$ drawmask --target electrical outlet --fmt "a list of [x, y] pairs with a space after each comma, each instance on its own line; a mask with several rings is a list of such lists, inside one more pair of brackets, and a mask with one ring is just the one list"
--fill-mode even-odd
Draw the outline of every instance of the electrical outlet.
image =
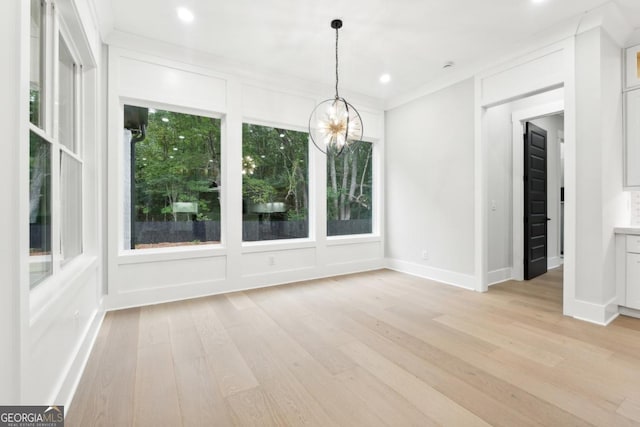
[[421, 254], [421, 258], [424, 260], [428, 260], [428, 253], [426, 249], [423, 249]]
[[492, 211], [496, 211], [497, 209], [497, 204], [495, 200], [492, 200], [491, 203], [491, 209]]
[[77, 330], [78, 329], [80, 325], [80, 321], [79, 316], [80, 318], [80, 312], [79, 310], [75, 310], [73, 314], [73, 318], [74, 326]]

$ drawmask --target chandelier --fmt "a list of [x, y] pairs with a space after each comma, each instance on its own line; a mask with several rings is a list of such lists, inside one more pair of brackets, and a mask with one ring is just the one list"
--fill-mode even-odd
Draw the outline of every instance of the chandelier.
[[338, 56], [338, 48], [339, 30], [343, 24], [340, 19], [334, 19], [331, 23], [331, 28], [335, 29], [336, 33], [335, 56], [335, 98], [325, 100], [318, 104], [312, 112], [309, 121], [309, 134], [314, 145], [325, 154], [332, 153], [339, 156], [347, 146], [362, 139], [363, 131], [363, 124], [360, 115], [356, 109], [343, 98], [339, 96], [338, 87], [339, 79]]

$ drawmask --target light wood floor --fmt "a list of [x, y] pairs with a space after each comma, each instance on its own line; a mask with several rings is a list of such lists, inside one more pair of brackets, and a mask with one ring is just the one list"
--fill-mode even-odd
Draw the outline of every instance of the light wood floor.
[[480, 294], [389, 271], [381, 271], [108, 313], [66, 420], [68, 426], [213, 426], [242, 425], [393, 426], [416, 425], [576, 426], [581, 425], [616, 426], [640, 425], [640, 320], [622, 317], [606, 328], [561, 316], [561, 272], [555, 271], [527, 283], [509, 282], [491, 287], [488, 293]]

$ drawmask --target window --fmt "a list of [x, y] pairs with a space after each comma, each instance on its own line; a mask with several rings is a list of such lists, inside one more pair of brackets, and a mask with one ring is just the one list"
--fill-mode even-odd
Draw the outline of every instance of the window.
[[[30, 91], [29, 95], [30, 113], [30, 156], [29, 160], [30, 182], [29, 191], [30, 255], [29, 259], [30, 287], [34, 288], [83, 251], [83, 200], [82, 195], [83, 165], [79, 138], [81, 134], [80, 111], [82, 69], [77, 60], [78, 56], [68, 42], [70, 38], [65, 36], [64, 23], [52, 6], [40, 0], [31, 0], [30, 55]], [[48, 40], [46, 28], [61, 28], [52, 40]], [[43, 75], [51, 75], [53, 84], [43, 85]], [[45, 52], [45, 47], [53, 52], [58, 52], [58, 58]], [[59, 200], [59, 209], [53, 208], [52, 200]], [[54, 120], [44, 120], [46, 110]]]
[[63, 151], [60, 154], [61, 210], [61, 261], [64, 263], [82, 253], [82, 208], [83, 204], [82, 195], [82, 163], [74, 157]]
[[42, 118], [42, 88], [44, 69], [43, 71], [42, 62], [43, 53], [42, 49], [43, 43], [44, 13], [42, 0], [31, 0], [30, 27], [30, 80], [29, 119], [32, 124], [38, 127], [43, 127]]
[[131, 220], [125, 234], [125, 248], [142, 249], [220, 243], [220, 190], [221, 186], [220, 119], [134, 106], [125, 105], [125, 152], [129, 152], [132, 160], [130, 172], [124, 177], [129, 190], [130, 198], [125, 198], [125, 209]]
[[51, 217], [51, 148], [50, 143], [31, 130], [30, 135], [30, 198], [29, 211], [30, 233], [30, 255], [29, 259], [30, 277], [30, 287], [34, 287], [44, 279], [52, 274]]
[[250, 124], [243, 124], [243, 241], [256, 241], [303, 238], [308, 237], [308, 208], [309, 202], [308, 179], [308, 134], [294, 131]]
[[58, 138], [59, 142], [72, 152], [76, 152], [75, 128], [76, 118], [76, 70], [77, 66], [64, 39], [60, 34], [59, 41], [58, 80]]
[[360, 141], [345, 149], [341, 155], [337, 157], [331, 150], [327, 156], [327, 236], [366, 234], [372, 232], [372, 144]]

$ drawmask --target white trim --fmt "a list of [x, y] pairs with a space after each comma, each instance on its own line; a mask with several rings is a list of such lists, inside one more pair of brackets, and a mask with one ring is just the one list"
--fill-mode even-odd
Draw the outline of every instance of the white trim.
[[78, 386], [83, 375], [96, 340], [98, 336], [104, 319], [105, 313], [100, 309], [96, 309], [94, 312], [85, 332], [74, 353], [74, 355], [58, 390], [58, 394], [54, 401], [57, 402], [62, 402], [65, 408], [65, 412], [68, 414]]
[[552, 257], [547, 259], [547, 269], [549, 270], [557, 268], [563, 265], [563, 260], [561, 257], [557, 256], [558, 257]]
[[573, 312], [572, 316], [577, 319], [603, 326], [606, 326], [618, 317], [619, 313], [617, 302], [617, 297], [615, 297], [605, 304], [598, 304], [576, 299], [573, 302]]
[[564, 99], [552, 102], [525, 109], [514, 111], [512, 114], [512, 172], [512, 185], [513, 198], [512, 217], [512, 246], [513, 276], [514, 280], [520, 281], [524, 279], [524, 227], [522, 221], [524, 214], [524, 192], [523, 183], [524, 167], [523, 163], [524, 151], [522, 140], [522, 136], [524, 133], [523, 125], [525, 121], [560, 113], [564, 111]]
[[386, 258], [386, 264], [388, 269], [419, 277], [470, 290], [476, 290], [476, 279], [473, 275], [455, 272], [436, 268], [396, 259]]
[[640, 318], [640, 310], [632, 309], [627, 307], [621, 306], [619, 306], [619, 314], [636, 318]]
[[[237, 286], [230, 282], [228, 278], [203, 282], [116, 293], [104, 297], [104, 307], [108, 311], [186, 300], [242, 291], [272, 287], [307, 281], [377, 270], [385, 268], [385, 263], [383, 259], [373, 259], [340, 264], [330, 264], [320, 270], [312, 267], [285, 271], [279, 271], [271, 274], [267, 273], [262, 273], [254, 276], [243, 276], [244, 286]], [[252, 278], [257, 283], [251, 284]]]
[[501, 283], [511, 280], [513, 276], [511, 268], [497, 269], [499, 270], [490, 271], [488, 274], [488, 286], [490, 286]]
[[483, 124], [486, 109], [482, 107], [482, 79], [477, 76], [474, 80], [474, 102], [476, 107], [474, 111], [474, 226], [475, 233], [474, 238], [475, 263], [474, 268], [475, 282], [474, 289], [480, 292], [486, 292], [488, 288], [488, 280], [487, 276], [488, 270], [488, 216], [487, 212], [488, 204], [488, 182], [487, 151], [485, 147], [487, 129]]

